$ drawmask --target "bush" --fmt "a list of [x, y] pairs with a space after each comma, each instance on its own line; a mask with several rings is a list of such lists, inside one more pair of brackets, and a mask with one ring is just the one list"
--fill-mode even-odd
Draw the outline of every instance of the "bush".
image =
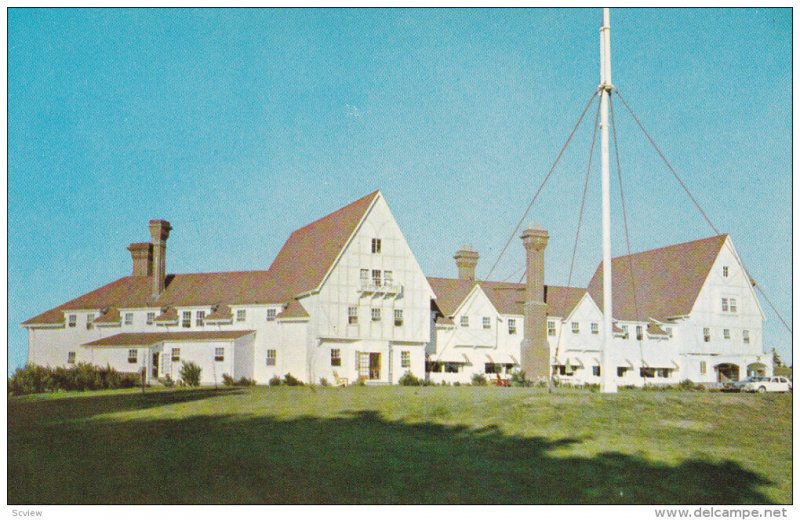
[[180, 374], [181, 378], [186, 385], [190, 387], [198, 387], [200, 384], [201, 368], [196, 364], [192, 362], [186, 362], [184, 361], [180, 370]]
[[303, 384], [304, 383], [293, 376], [289, 373], [287, 373], [284, 377], [283, 384], [287, 385], [288, 386], [302, 386]]
[[279, 386], [283, 383], [282, 382], [279, 376], [275, 375], [268, 381], [269, 386]]
[[526, 378], [526, 373], [522, 370], [517, 370], [512, 373], [510, 382], [511, 386], [520, 387], [531, 387], [533, 384], [533, 382]]
[[234, 384], [237, 386], [255, 386], [257, 382], [253, 379], [249, 379], [243, 376]]
[[227, 373], [222, 376], [224, 386], [235, 386], [236, 382], [234, 378], [228, 374]]
[[487, 386], [487, 380], [484, 374], [474, 373], [476, 374], [473, 374], [471, 379], [473, 387], [474, 386]]
[[170, 387], [174, 386], [174, 382], [169, 374], [167, 374], [164, 378], [160, 379], [160, 383], [166, 387]]
[[410, 371], [406, 371], [404, 375], [397, 381], [402, 386], [421, 386], [423, 383], [423, 381], [414, 376]]
[[328, 381], [325, 377], [321, 377], [320, 380], [320, 385], [324, 387], [330, 386]]
[[121, 374], [110, 366], [102, 367], [95, 366], [88, 363], [81, 363], [71, 368], [59, 367], [51, 368], [30, 364], [16, 370], [14, 374], [8, 379], [8, 393], [15, 395], [20, 395], [45, 392], [98, 390], [103, 389], [127, 388], [136, 386], [139, 382], [138, 374]]
[[458, 387], [461, 386], [461, 383], [457, 381], [456, 380], [453, 384], [454, 387]]

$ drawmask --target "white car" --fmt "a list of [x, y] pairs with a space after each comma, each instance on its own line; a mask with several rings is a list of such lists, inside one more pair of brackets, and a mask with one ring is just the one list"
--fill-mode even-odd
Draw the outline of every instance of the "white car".
[[770, 377], [764, 377], [756, 378], [751, 381], [749, 381], [742, 387], [742, 391], [749, 392], [756, 392], [760, 393], [769, 392], [792, 392], [792, 383], [788, 378], [780, 376], [772, 376]]

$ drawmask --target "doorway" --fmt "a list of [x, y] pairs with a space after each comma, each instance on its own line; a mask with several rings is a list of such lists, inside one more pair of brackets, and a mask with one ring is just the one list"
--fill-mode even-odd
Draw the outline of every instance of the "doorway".
[[159, 363], [160, 353], [156, 352], [152, 354], [152, 379], [156, 380], [158, 379], [159, 367]]
[[381, 365], [381, 353], [369, 353], [369, 380], [375, 380], [380, 379]]
[[724, 383], [730, 381], [739, 381], [739, 366], [735, 364], [727, 363], [723, 363], [715, 366], [717, 373], [717, 382]]

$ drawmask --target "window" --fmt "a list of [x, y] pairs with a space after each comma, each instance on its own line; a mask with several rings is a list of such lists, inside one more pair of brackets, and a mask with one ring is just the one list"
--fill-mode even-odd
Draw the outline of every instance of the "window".
[[458, 363], [447, 362], [449, 363], [445, 363], [444, 368], [445, 373], [460, 373], [461, 365]]
[[[508, 334], [511, 335], [515, 335], [517, 331], [516, 326], [516, 320], [514, 319], [508, 319]], [[548, 322], [548, 333], [549, 331], [549, 323], [551, 323], [552, 322]]]
[[460, 319], [460, 326], [465, 328], [468, 327], [469, 327], [469, 317], [467, 316], [461, 316]]
[[670, 377], [670, 369], [662, 368], [658, 368], [660, 369], [656, 369], [656, 376], [660, 378], [666, 378]]
[[128, 362], [131, 363], [137, 363], [138, 359], [138, 350], [136, 349], [130, 349], [128, 352]]
[[729, 301], [729, 308], [731, 313], [736, 313], [737, 311], [737, 303], [735, 298], [730, 298]]
[[410, 368], [411, 364], [410, 353], [410, 351], [401, 351], [401, 367], [404, 368]]
[[711, 337], [710, 330], [709, 328], [703, 328], [703, 332], [704, 342], [710, 342]]
[[750, 339], [749, 330], [743, 330], [742, 333], [743, 343], [748, 344], [750, 343]]
[[124, 318], [124, 324], [127, 325], [132, 325], [133, 323], [133, 313], [125, 313]]
[[665, 327], [665, 329], [664, 329], [668, 336], [669, 337], [671, 338], [672, 336], [672, 328], [670, 327]]
[[379, 308], [372, 308], [371, 311], [371, 318], [373, 322], [376, 322], [381, 320], [381, 309]]
[[224, 347], [216, 347], [215, 350], [215, 361], [219, 362], [224, 361]]
[[68, 326], [72, 328], [76, 327], [77, 319], [77, 315], [72, 314], [68, 316]]
[[152, 325], [155, 319], [155, 312], [148, 312], [146, 316], [146, 324], [151, 325]]
[[592, 322], [591, 325], [591, 334], [595, 335], [599, 334], [599, 327], [598, 323], [594, 322]]
[[394, 312], [394, 325], [399, 327], [403, 325], [403, 310], [401, 309], [395, 309]]
[[728, 266], [723, 266], [722, 269], [722, 276], [726, 278], [728, 277], [729, 273], [729, 271]]
[[371, 242], [371, 252], [374, 254], [380, 254], [381, 252], [381, 239], [375, 238], [373, 238]]
[[722, 312], [728, 312], [729, 308], [728, 303], [728, 298], [722, 298], [721, 300], [721, 304]]
[[381, 271], [379, 270], [372, 270], [372, 281], [373, 285], [378, 286], [382, 285], [381, 284]]
[[699, 371], [701, 375], [706, 374], [707, 370], [707, 366], [705, 361], [702, 361], [700, 362]]
[[384, 271], [384, 277], [383, 275], [384, 281], [384, 285], [389, 286], [393, 285], [393, 272], [391, 271]]
[[242, 322], [246, 320], [246, 309], [238, 309], [236, 313], [236, 321], [238, 322]]
[[276, 309], [272, 308], [271, 309], [267, 309], [267, 318], [266, 316], [267, 321], [275, 321], [276, 317]]
[[550, 320], [547, 322], [548, 336], [555, 336], [556, 334], [556, 326], [555, 321]]
[[201, 327], [199, 326], [204, 326], [204, 322], [206, 313], [206, 311], [200, 310], [196, 312], [196, 321], [195, 319], [196, 326]]
[[647, 367], [641, 367], [640, 370], [640, 377], [645, 378], [654, 378], [656, 375], [656, 369]]
[[571, 322], [571, 329], [573, 334], [578, 334], [580, 331], [579, 322]]
[[639, 342], [640, 341], [643, 339], [643, 328], [641, 325], [637, 325], [636, 328], [636, 338]]
[[174, 362], [179, 362], [180, 360], [180, 348], [175, 348], [175, 347], [171, 349], [171, 361]]
[[89, 330], [94, 328], [94, 314], [88, 314], [86, 320], [86, 329]]
[[267, 350], [266, 357], [266, 365], [269, 366], [276, 366], [276, 350], [270, 350]]
[[367, 269], [360, 269], [360, 279], [361, 285], [367, 285], [369, 281], [369, 270]]
[[484, 329], [490, 329], [491, 327], [491, 318], [489, 317], [483, 317], [482, 320], [482, 324]]
[[70, 351], [69, 353], [68, 351], [67, 362], [69, 364], [75, 364], [76, 358], [76, 354], [74, 351]]
[[358, 323], [358, 311], [357, 307], [353, 306], [349, 307], [348, 308], [348, 324], [353, 325]]
[[731, 339], [730, 330], [730, 329], [725, 328], [727, 329], [723, 329], [723, 338], [727, 340]]
[[498, 374], [502, 373], [502, 365], [498, 363], [485, 363], [485, 373], [488, 374]]
[[340, 349], [331, 349], [331, 366], [335, 366], [337, 367], [341, 366], [341, 353]]
[[617, 367], [617, 376], [620, 377], [624, 377], [629, 369], [629, 367]]
[[600, 376], [601, 372], [600, 371], [600, 366], [593, 366], [592, 369], [592, 375], [595, 376]]
[[190, 328], [191, 326], [191, 311], [183, 311], [182, 314], [182, 327], [185, 328]]

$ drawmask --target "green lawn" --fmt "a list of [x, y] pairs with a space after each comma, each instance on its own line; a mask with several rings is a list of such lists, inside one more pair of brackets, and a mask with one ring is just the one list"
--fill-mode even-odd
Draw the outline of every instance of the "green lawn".
[[791, 503], [791, 395], [763, 395], [627, 391], [607, 396], [587, 391], [465, 387], [354, 387], [348, 388], [260, 387], [244, 389], [98, 392], [9, 398], [8, 407], [8, 500], [10, 504], [183, 503], [585, 503], [736, 504]]

